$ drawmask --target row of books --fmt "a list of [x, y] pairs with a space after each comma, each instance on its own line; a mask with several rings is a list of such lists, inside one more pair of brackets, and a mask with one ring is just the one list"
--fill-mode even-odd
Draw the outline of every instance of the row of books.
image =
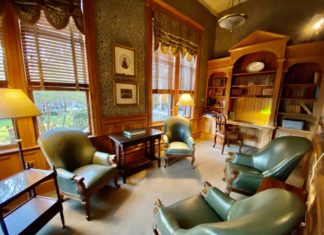
[[129, 138], [136, 136], [145, 134], [146, 132], [146, 130], [144, 129], [128, 129], [130, 130], [125, 130], [123, 131], [123, 135]]

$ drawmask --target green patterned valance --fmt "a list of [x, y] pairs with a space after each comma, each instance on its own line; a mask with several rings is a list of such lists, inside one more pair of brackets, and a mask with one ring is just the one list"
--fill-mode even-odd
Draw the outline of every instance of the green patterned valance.
[[[7, 0], [7, 2], [11, 3], [14, 7], [17, 12], [19, 18], [23, 21], [31, 24], [35, 24], [39, 20], [40, 16], [40, 11], [43, 10], [48, 21], [52, 25], [57, 29], [61, 29], [66, 27], [69, 21], [70, 17], [73, 17], [75, 23], [80, 32], [84, 33], [83, 17], [80, 0]], [[1, 14], [1, 8], [0, 11]]]
[[198, 48], [197, 41], [197, 35], [195, 31], [193, 31], [184, 25], [179, 22], [172, 19], [168, 16], [158, 12], [154, 12], [153, 26], [154, 36], [154, 49], [157, 50], [160, 46], [162, 53], [166, 53], [171, 49], [172, 54], [176, 55], [180, 52], [182, 57], [187, 56], [188, 61], [191, 61], [193, 57], [197, 55]]

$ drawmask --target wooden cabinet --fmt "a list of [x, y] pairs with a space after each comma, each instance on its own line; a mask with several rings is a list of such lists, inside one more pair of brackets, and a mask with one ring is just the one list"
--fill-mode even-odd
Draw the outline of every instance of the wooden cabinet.
[[[27, 169], [0, 181], [0, 220], [2, 232], [4, 234], [34, 234], [52, 218], [55, 214], [60, 213], [63, 226], [64, 227], [64, 221], [62, 203], [59, 194], [56, 178], [56, 173], [52, 171], [33, 169]], [[50, 179], [54, 179], [57, 194], [57, 198], [52, 198], [36, 195], [35, 188], [42, 183]], [[16, 208], [5, 214], [3, 209], [10, 203], [25, 195], [27, 192], [30, 198]]]

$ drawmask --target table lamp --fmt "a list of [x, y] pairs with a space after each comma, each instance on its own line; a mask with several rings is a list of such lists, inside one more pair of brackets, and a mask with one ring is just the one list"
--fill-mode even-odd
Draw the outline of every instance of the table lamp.
[[183, 95], [182, 93], [176, 105], [179, 106], [193, 106], [195, 105], [194, 101], [191, 96], [192, 95], [188, 94], [184, 93]]
[[23, 168], [26, 169], [23, 153], [21, 145], [21, 141], [17, 125], [17, 118], [37, 116], [41, 114], [40, 110], [36, 106], [22, 90], [18, 89], [4, 88], [0, 88], [0, 119], [13, 119], [14, 124], [14, 128], [16, 140], [18, 146], [19, 154]]

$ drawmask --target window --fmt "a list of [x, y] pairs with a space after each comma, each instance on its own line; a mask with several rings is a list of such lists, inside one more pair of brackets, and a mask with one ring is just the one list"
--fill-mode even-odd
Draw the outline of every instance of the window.
[[67, 27], [61, 30], [54, 29], [48, 22], [43, 14], [40, 20], [34, 25], [25, 24], [21, 21], [21, 34], [26, 75], [28, 88], [31, 90], [35, 103], [41, 111], [42, 115], [38, 120], [38, 125], [40, 132], [56, 127], [70, 127], [77, 128], [86, 132], [90, 132], [89, 128], [88, 99], [88, 77], [84, 35], [77, 29], [72, 19]]
[[[16, 143], [15, 142], [15, 137], [12, 120], [10, 119], [0, 119], [0, 146], [8, 145]], [[4, 43], [3, 36], [2, 18], [0, 16], [0, 88], [7, 87], [6, 62], [5, 59]]]
[[196, 76], [196, 60], [192, 59], [189, 63], [185, 56], [183, 59], [181, 55], [173, 56], [169, 50], [165, 55], [160, 48], [156, 50], [152, 49], [152, 122], [156, 122], [165, 120], [172, 115], [180, 115], [188, 117], [191, 117], [192, 111], [192, 107], [187, 107], [179, 106], [177, 114], [175, 111], [175, 105], [177, 101], [174, 97], [179, 97], [183, 93], [190, 93], [193, 98]]
[[173, 99], [175, 91], [175, 66], [176, 58], [169, 52], [165, 54], [161, 53], [160, 49], [154, 51], [153, 49], [152, 74], [152, 122], [162, 121], [168, 118], [171, 114]]

